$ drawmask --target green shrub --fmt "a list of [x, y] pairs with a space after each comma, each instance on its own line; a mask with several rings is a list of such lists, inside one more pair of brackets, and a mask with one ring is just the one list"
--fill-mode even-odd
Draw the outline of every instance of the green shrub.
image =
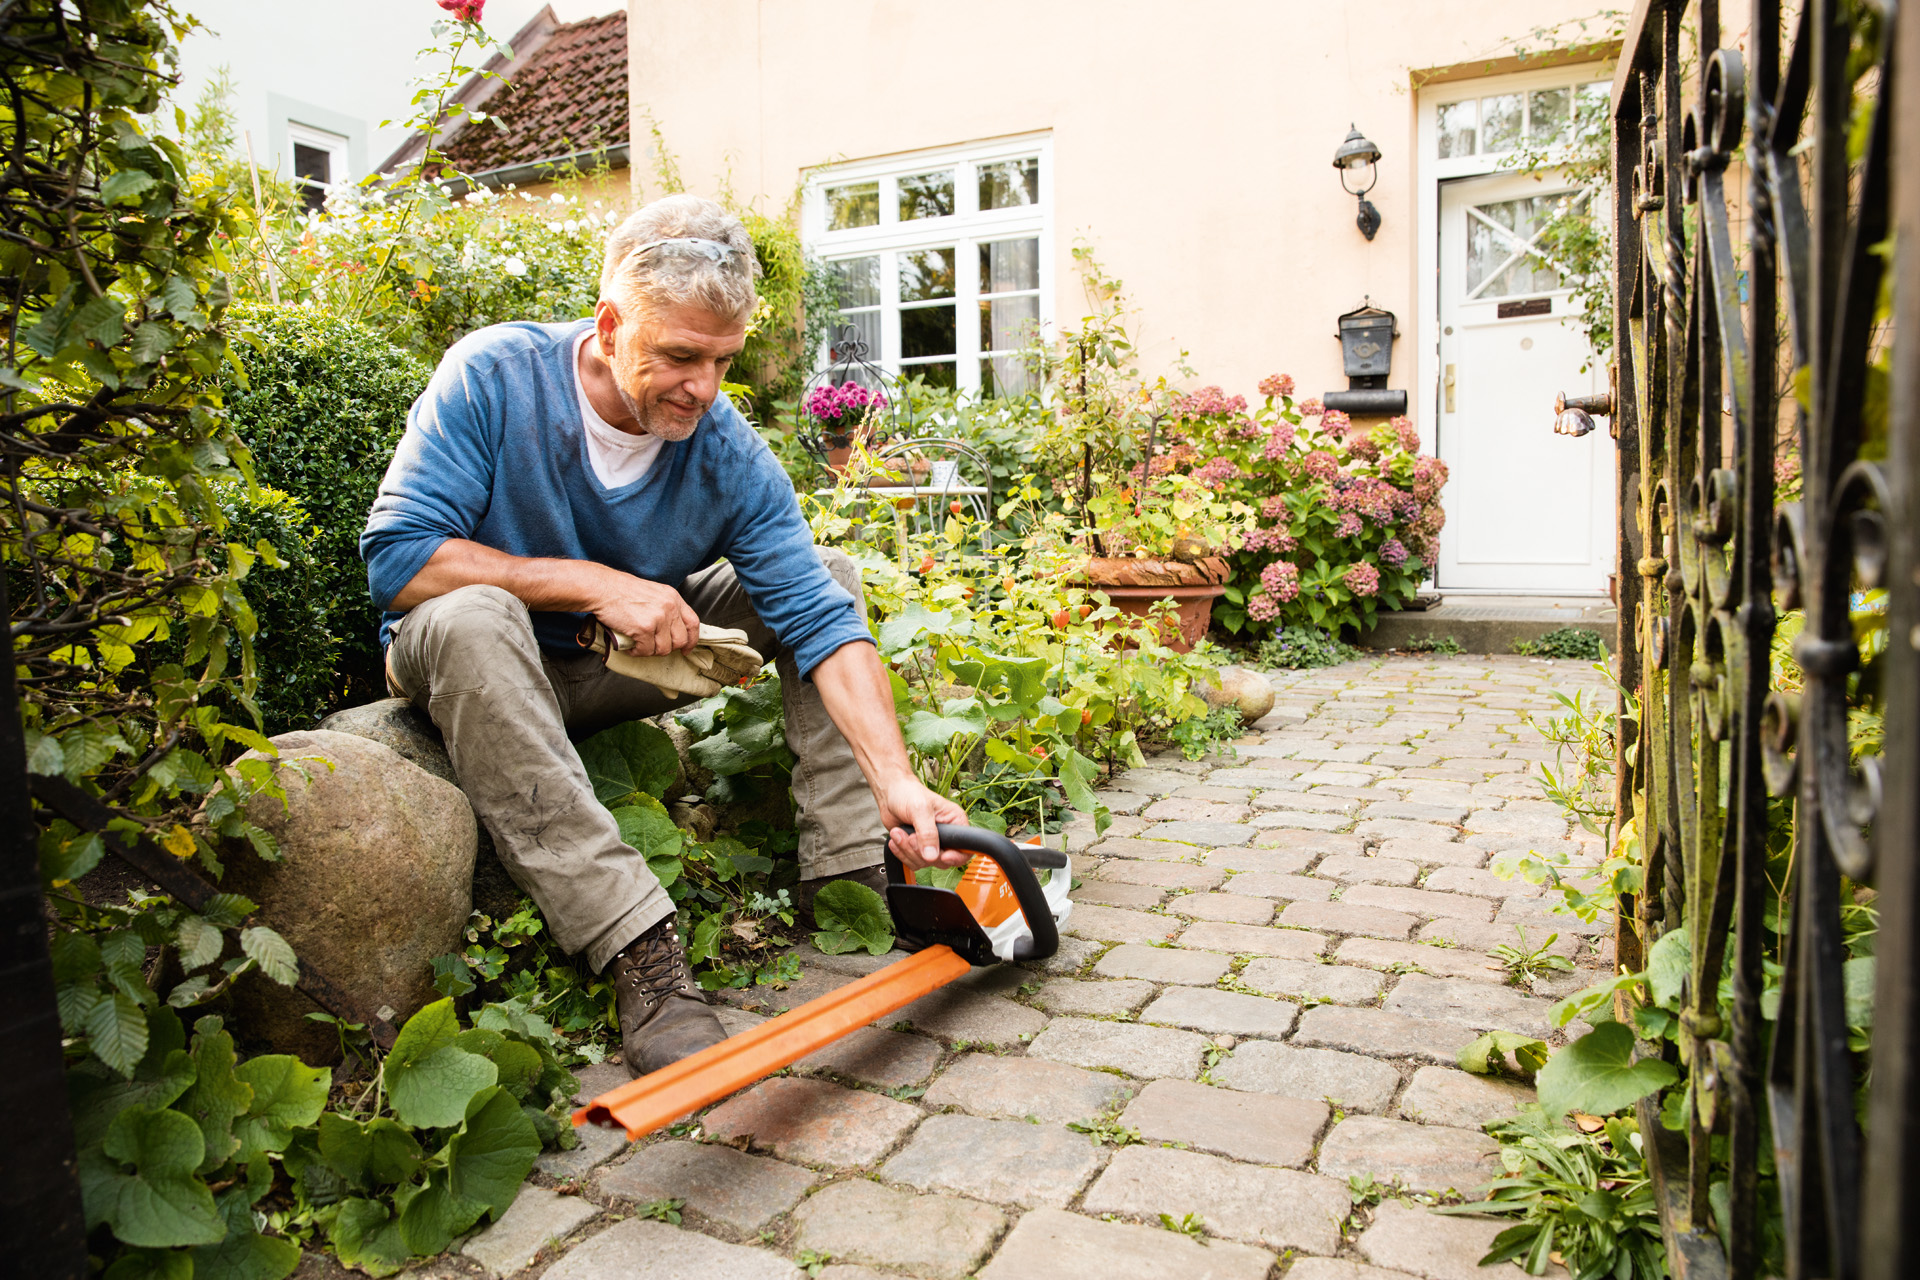
[[1261, 642], [1252, 662], [1254, 666], [1303, 669], [1329, 666], [1352, 660], [1359, 655], [1359, 650], [1342, 642], [1335, 636], [1308, 626], [1287, 626], [1278, 630]]
[[[314, 568], [304, 583], [320, 613], [312, 630], [288, 613], [281, 633], [255, 642], [264, 668], [307, 675], [324, 661], [337, 662], [337, 675], [325, 696], [301, 701], [275, 699], [288, 714], [313, 715], [385, 696], [377, 614], [371, 602], [357, 543], [386, 466], [405, 426], [407, 410], [431, 374], [426, 363], [361, 326], [332, 318], [312, 308], [245, 305], [233, 309], [238, 353], [247, 385], [230, 384], [226, 400], [235, 429], [252, 450], [259, 483], [287, 493], [313, 522], [308, 541]], [[278, 598], [282, 582], [267, 576], [259, 589]]]
[[1464, 648], [1455, 636], [1429, 634], [1424, 636], [1415, 637], [1408, 642], [1406, 649], [1408, 653], [1426, 653], [1447, 656], [1456, 656], [1464, 653]]
[[1603, 661], [1608, 655], [1602, 637], [1595, 631], [1574, 627], [1563, 627], [1546, 633], [1533, 641], [1520, 640], [1513, 642], [1513, 653], [1525, 656], [1554, 659], [1564, 658]]
[[267, 735], [308, 727], [331, 710], [338, 683], [335, 671], [342, 639], [330, 629], [325, 602], [330, 569], [313, 551], [314, 524], [300, 502], [285, 492], [263, 486], [251, 501], [242, 485], [223, 486], [219, 496], [232, 540], [254, 547], [263, 540], [273, 546], [284, 564], [277, 566], [255, 564], [240, 584], [258, 626], [253, 640], [258, 679], [255, 697]]

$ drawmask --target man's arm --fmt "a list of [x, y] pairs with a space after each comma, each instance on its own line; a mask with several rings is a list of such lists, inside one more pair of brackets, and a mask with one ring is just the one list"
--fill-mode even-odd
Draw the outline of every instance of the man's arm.
[[393, 598], [391, 608], [403, 611], [467, 585], [490, 585], [506, 590], [535, 611], [590, 612], [613, 631], [629, 636], [640, 656], [690, 649], [699, 639], [699, 618], [675, 589], [593, 562], [564, 559], [517, 557], [469, 540], [447, 539], [434, 552], [417, 574]]
[[873, 644], [853, 641], [840, 647], [814, 667], [811, 676], [834, 723], [851, 746], [874, 795], [889, 836], [889, 848], [910, 870], [932, 865], [963, 866], [971, 855], [963, 851], [940, 849], [935, 823], [965, 824], [968, 816], [956, 803], [929, 790], [914, 773], [896, 719], [891, 685]]

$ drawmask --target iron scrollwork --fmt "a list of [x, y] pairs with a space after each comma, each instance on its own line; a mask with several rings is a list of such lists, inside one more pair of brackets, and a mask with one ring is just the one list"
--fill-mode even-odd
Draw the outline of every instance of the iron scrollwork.
[[[1877, 305], [1892, 269], [1896, 314], [1915, 312], [1917, 243], [1891, 267], [1896, 102], [1920, 103], [1896, 76], [1895, 46], [1920, 47], [1893, 3], [1804, 0], [1783, 27], [1781, 0], [1753, 0], [1739, 48], [1724, 46], [1717, 0], [1642, 0], [1631, 17], [1614, 86], [1616, 309], [1623, 320], [1614, 411], [1620, 450], [1621, 682], [1643, 712], [1619, 737], [1619, 816], [1636, 824], [1645, 860], [1644, 889], [1622, 910], [1620, 962], [1639, 968], [1660, 938], [1682, 930], [1688, 967], [1674, 1056], [1686, 1071], [1675, 1134], [1648, 1103], [1641, 1110], [1675, 1274], [1761, 1276], [1773, 1223], [1787, 1276], [1852, 1277], [1920, 1274], [1920, 1245], [1908, 1243], [1920, 1196], [1920, 1023], [1910, 1008], [1920, 951], [1913, 942], [1920, 888], [1920, 706], [1915, 705], [1920, 612], [1912, 543], [1917, 386]], [[1871, 1099], [1863, 1131], [1858, 965], [1849, 968], [1842, 913], [1877, 912]], [[1798, 501], [1776, 504], [1776, 443], [1787, 420], [1800, 468]], [[1785, 611], [1799, 611], [1796, 690], [1776, 673], [1776, 635]], [[1908, 171], [1920, 163], [1920, 134], [1896, 141]], [[1791, 803], [1791, 851], [1772, 847]], [[1785, 938], [1770, 992], [1768, 945]], [[1920, 238], [1920, 211], [1901, 204], [1902, 221]], [[1860, 730], [1863, 715], [1883, 725], [1878, 744]]]

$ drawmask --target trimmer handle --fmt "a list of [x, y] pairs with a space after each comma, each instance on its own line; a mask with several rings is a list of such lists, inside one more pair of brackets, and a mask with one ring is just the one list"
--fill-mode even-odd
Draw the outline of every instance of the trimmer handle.
[[[1049, 848], [1017, 845], [999, 833], [971, 827], [939, 824], [937, 828], [940, 847], [985, 855], [997, 863], [1007, 878], [1033, 937], [1032, 957], [1049, 957], [1058, 951], [1057, 927], [1033, 868], [1060, 869], [1068, 865], [1065, 854]], [[885, 863], [890, 884], [910, 884], [904, 867], [889, 848], [885, 852]]]

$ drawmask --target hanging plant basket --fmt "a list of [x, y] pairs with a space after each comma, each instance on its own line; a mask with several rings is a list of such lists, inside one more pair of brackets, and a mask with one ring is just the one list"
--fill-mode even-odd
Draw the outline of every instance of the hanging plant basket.
[[875, 451], [896, 434], [912, 435], [912, 415], [897, 378], [868, 358], [866, 343], [854, 325], [838, 326], [829, 349], [830, 363], [808, 381], [801, 397], [800, 443], [828, 471], [836, 476], [844, 470], [856, 445]]

